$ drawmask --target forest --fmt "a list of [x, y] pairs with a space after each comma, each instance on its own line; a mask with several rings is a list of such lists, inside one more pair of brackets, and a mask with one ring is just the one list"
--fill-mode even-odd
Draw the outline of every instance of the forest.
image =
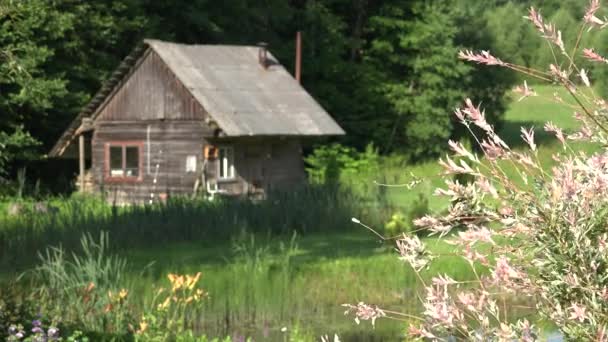
[[[463, 136], [447, 115], [466, 95], [484, 104], [493, 121], [499, 126], [505, 107], [504, 93], [517, 81], [511, 73], [469, 65], [454, 58], [459, 50], [476, 48], [491, 51], [510, 61], [527, 66], [545, 65], [552, 57], [530, 25], [520, 19], [529, 5], [542, 6], [544, 16], [567, 32], [574, 27], [585, 7], [582, 1], [493, 1], [475, 2], [463, 0], [437, 1], [371, 1], [367, 0], [285, 1], [281, 0], [253, 1], [236, 0], [219, 4], [208, 0], [178, 1], [167, 4], [144, 0], [105, 1], [39, 0], [17, 1], [4, 0], [1, 6], [1, 38], [0, 109], [3, 119], [0, 125], [1, 159], [0, 169], [15, 176], [16, 166], [28, 160], [42, 160], [56, 139], [125, 56], [145, 37], [186, 43], [254, 45], [262, 41], [269, 43], [270, 49], [287, 68], [293, 68], [295, 31], [303, 31], [303, 84], [348, 133], [340, 142], [360, 150], [371, 143], [383, 154], [397, 153], [413, 163], [438, 156], [447, 138]], [[600, 47], [605, 35], [598, 34], [592, 37]]]

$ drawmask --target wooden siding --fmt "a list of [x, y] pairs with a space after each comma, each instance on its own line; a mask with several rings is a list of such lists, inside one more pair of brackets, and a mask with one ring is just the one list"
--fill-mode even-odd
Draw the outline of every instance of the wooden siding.
[[[294, 139], [235, 139], [231, 141], [214, 141], [210, 143], [205, 140], [205, 129], [199, 122], [143, 122], [118, 125], [99, 125], [93, 138], [91, 174], [95, 183], [95, 190], [103, 192], [109, 201], [120, 203], [147, 203], [152, 198], [155, 202], [164, 196], [187, 195], [192, 194], [196, 179], [200, 176], [203, 163], [203, 149], [206, 144], [217, 146], [230, 146], [234, 147], [235, 175], [234, 179], [217, 181], [218, 160], [206, 161], [205, 171], [206, 179], [217, 184], [228, 195], [262, 195], [270, 190], [291, 188], [305, 181], [300, 142]], [[125, 140], [128, 136], [129, 141], [142, 143], [141, 168], [142, 179], [138, 182], [120, 181], [111, 182], [106, 179], [106, 143]], [[193, 155], [197, 157], [197, 172], [186, 172], [186, 158]]]
[[201, 105], [196, 101], [155, 52], [150, 50], [141, 63], [126, 81], [105, 103], [100, 109], [96, 121], [161, 120], [202, 120], [206, 115]]
[[[97, 191], [101, 191], [105, 193], [109, 201], [115, 201], [119, 203], [147, 203], [152, 195], [154, 200], [158, 200], [159, 196], [165, 196], [191, 194], [198, 172], [186, 172], [186, 160], [188, 156], [194, 155], [197, 159], [197, 170], [200, 170], [203, 153], [204, 137], [207, 131], [205, 127], [198, 121], [176, 121], [170, 122], [156, 121], [142, 122], [137, 123], [109, 124], [102, 124], [98, 125], [93, 138], [92, 155], [92, 172]], [[143, 148], [140, 157], [142, 168], [140, 172], [143, 178], [138, 182], [120, 181], [114, 182], [106, 180], [106, 152], [105, 147], [107, 143], [125, 140], [142, 143]]]
[[[304, 167], [302, 159], [300, 142], [296, 139], [279, 138], [253, 139], [242, 138], [238, 139], [212, 141], [211, 143], [217, 146], [233, 146], [235, 157], [235, 178], [231, 180], [217, 180], [219, 188], [232, 195], [249, 194], [260, 194], [275, 189], [288, 189], [305, 181]], [[218, 160], [208, 162], [208, 174], [210, 179], [217, 179]]]

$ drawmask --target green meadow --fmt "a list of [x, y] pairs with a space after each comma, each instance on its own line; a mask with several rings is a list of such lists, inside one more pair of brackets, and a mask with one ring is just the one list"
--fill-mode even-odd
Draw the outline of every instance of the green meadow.
[[[267, 201], [223, 200], [215, 201], [175, 199], [164, 205], [116, 208], [108, 205], [101, 199], [74, 195], [69, 198], [53, 198], [48, 201], [53, 210], [37, 213], [31, 200], [20, 200], [24, 212], [17, 216], [7, 216], [8, 200], [0, 204], [0, 300], [8, 298], [27, 299], [36, 287], [36, 266], [42, 263], [40, 257], [49, 246], [61, 246], [69, 260], [71, 253], [86, 255], [81, 249], [81, 237], [87, 233], [94, 242], [103, 232], [108, 234], [109, 245], [104, 247], [103, 254], [114, 256], [125, 263], [119, 286], [129, 290], [130, 302], [129, 312], [136, 318], [146, 311], [159, 288], [169, 286], [167, 274], [194, 274], [201, 271], [200, 284], [208, 294], [201, 308], [190, 315], [195, 331], [214, 337], [251, 337], [257, 340], [317, 340], [321, 335], [338, 333], [344, 341], [398, 340], [406, 329], [406, 321], [380, 320], [374, 330], [366, 323], [357, 326], [350, 317], [344, 317], [341, 304], [363, 302], [377, 304], [383, 308], [415, 314], [420, 308], [421, 285], [414, 272], [398, 258], [392, 241], [382, 241], [371, 232], [351, 221], [353, 216], [380, 231], [395, 212], [405, 212], [423, 197], [428, 202], [426, 211], [433, 214], [444, 210], [448, 203], [432, 196], [432, 191], [446, 180], [436, 162], [404, 166], [398, 156], [382, 157], [381, 171], [345, 179], [341, 189], [311, 186], [288, 194], [273, 194]], [[563, 149], [558, 141], [541, 129], [547, 120], [570, 131], [577, 127], [573, 115], [551, 101], [555, 88], [546, 86], [536, 89], [540, 96], [511, 102], [501, 134], [513, 148], [526, 149], [519, 137], [519, 126], [535, 127], [539, 146], [538, 157], [546, 168], [552, 165], [551, 155]], [[473, 276], [464, 261], [447, 256], [439, 258], [423, 276], [444, 273], [458, 280], [472, 280]], [[452, 247], [441, 240], [423, 236], [432, 251], [448, 255]], [[92, 331], [101, 339], [129, 340], [129, 331], [104, 336], [102, 331]], [[101, 261], [86, 272], [94, 279], [102, 270]], [[413, 176], [422, 180], [414, 189], [402, 186], [412, 181]], [[589, 145], [574, 145], [574, 148], [592, 150]], [[46, 305], [69, 305], [52, 301]], [[68, 329], [77, 328], [63, 322]]]

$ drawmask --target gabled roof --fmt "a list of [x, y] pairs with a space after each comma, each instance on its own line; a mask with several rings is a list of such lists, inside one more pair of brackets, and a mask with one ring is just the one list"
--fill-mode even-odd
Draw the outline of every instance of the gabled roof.
[[49, 156], [58, 156], [62, 154], [77, 133], [76, 131], [84, 118], [95, 119], [101, 106], [122, 84], [128, 78], [135, 67], [149, 49], [157, 53], [167, 66], [216, 122], [225, 135], [229, 137], [250, 136], [310, 136], [341, 135], [345, 133], [325, 110], [317, 103], [272, 55], [268, 53], [268, 67], [264, 69], [258, 60], [259, 47], [249, 46], [205, 45], [190, 45], [171, 43], [154, 40], [145, 40], [143, 44], [135, 48], [72, 123], [50, 152]]

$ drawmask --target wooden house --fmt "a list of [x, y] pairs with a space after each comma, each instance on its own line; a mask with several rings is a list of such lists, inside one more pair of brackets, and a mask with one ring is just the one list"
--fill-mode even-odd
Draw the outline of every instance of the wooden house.
[[56, 143], [48, 156], [79, 159], [80, 172], [77, 184], [81, 191], [106, 193], [109, 200], [121, 203], [146, 203], [164, 199], [175, 194], [188, 195], [200, 190], [208, 194], [245, 195], [262, 195], [271, 189], [290, 188], [305, 179], [301, 150], [302, 141], [308, 137], [340, 135], [345, 133], [328, 114], [263, 46], [187, 45], [145, 39], [123, 62], [101, 89], [75, 119]]

